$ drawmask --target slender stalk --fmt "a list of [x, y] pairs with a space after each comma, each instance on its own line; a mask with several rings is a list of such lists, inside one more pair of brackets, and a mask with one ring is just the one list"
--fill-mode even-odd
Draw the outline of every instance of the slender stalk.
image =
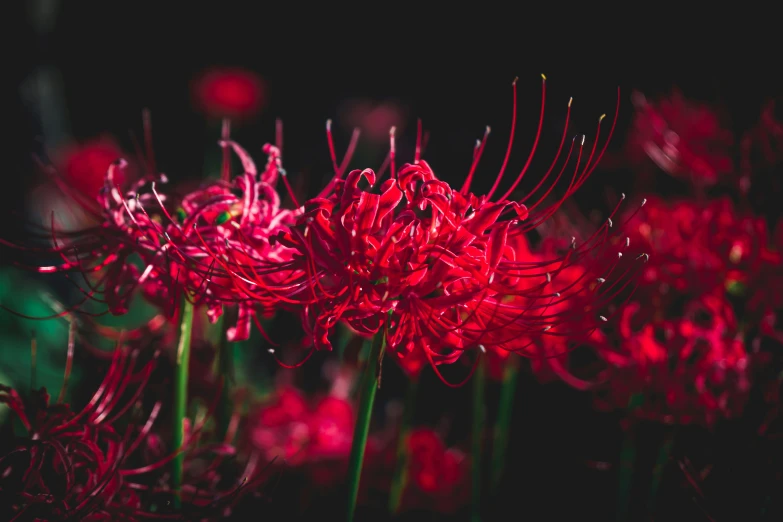
[[485, 399], [485, 387], [486, 377], [485, 360], [483, 356], [479, 355], [481, 358], [473, 378], [473, 412], [472, 435], [472, 509], [471, 518], [472, 522], [480, 522], [481, 518], [481, 503], [482, 467], [481, 456], [483, 448], [483, 429], [486, 416]]
[[628, 520], [632, 485], [632, 481], [636, 456], [636, 443], [635, 430], [632, 423], [628, 428], [624, 430], [624, 438], [620, 456], [620, 463], [618, 477], [617, 516], [617, 521], [622, 522]]
[[[184, 442], [184, 423], [187, 413], [187, 400], [191, 339], [194, 311], [194, 305], [184, 297], [181, 312], [180, 334], [176, 357], [176, 365], [174, 397], [173, 440], [173, 447], [174, 451], [180, 450]], [[179, 495], [183, 477], [184, 453], [180, 453], [173, 459], [172, 480], [172, 485], [175, 492], [175, 506], [179, 508], [180, 502]]]
[[231, 393], [233, 385], [235, 381], [234, 370], [234, 351], [235, 343], [230, 343], [227, 339], [227, 331], [231, 322], [236, 315], [235, 308], [226, 306], [223, 312], [221, 328], [221, 336], [218, 343], [217, 366], [216, 371], [217, 375], [222, 381], [221, 395], [216, 414], [218, 436], [220, 440], [224, 440], [228, 431], [232, 416], [233, 404]]
[[636, 457], [636, 436], [634, 420], [634, 414], [637, 409], [641, 407], [644, 402], [644, 395], [641, 393], [636, 393], [629, 398], [627, 410], [629, 415], [627, 421], [627, 426], [623, 427], [624, 435], [620, 458], [620, 464], [618, 472], [618, 484], [617, 507], [616, 514], [618, 522], [627, 521], [630, 504], [630, 498], [632, 487], [632, 482]]
[[650, 511], [654, 509], [658, 493], [665, 469], [669, 461], [676, 434], [676, 427], [667, 427], [667, 431], [661, 445], [653, 472], [652, 481], [649, 494], [648, 502]]
[[408, 437], [412, 423], [418, 386], [418, 378], [410, 379], [406, 395], [398, 441], [395, 471], [393, 477], [389, 500], [389, 511], [392, 515], [397, 513], [407, 484], [408, 458], [407, 445]]
[[492, 450], [491, 483], [493, 494], [496, 494], [502, 478], [506, 460], [506, 452], [508, 443], [511, 421], [513, 414], [519, 364], [517, 357], [512, 355], [505, 368], [502, 382], [498, 416], [495, 426]]
[[365, 369], [360, 386], [359, 408], [350, 455], [347, 481], [349, 489], [349, 496], [347, 508], [346, 519], [349, 522], [353, 521], [357, 500], [362, 466], [370, 424], [373, 405], [378, 385], [378, 364], [385, 347], [385, 331], [381, 330], [374, 337]]

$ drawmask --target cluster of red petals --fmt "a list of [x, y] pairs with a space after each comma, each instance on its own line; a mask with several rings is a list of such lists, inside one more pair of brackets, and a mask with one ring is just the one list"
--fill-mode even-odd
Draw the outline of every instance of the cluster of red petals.
[[[13, 448], [0, 458], [0, 511], [10, 520], [45, 520], [131, 521], [153, 517], [165, 520], [181, 519], [182, 513], [167, 513], [163, 504], [153, 515], [149, 500], [156, 495], [172, 495], [165, 485], [156, 483], [154, 474], [170, 463], [176, 454], [160, 456], [161, 452], [148, 451], [149, 441], [155, 440], [151, 431], [162, 405], [157, 401], [142, 426], [127, 422], [126, 415], [136, 407], [153, 373], [155, 359], [139, 365], [139, 352], [118, 348], [100, 387], [81, 411], [75, 412], [61, 398], [54, 404], [45, 389], [39, 389], [27, 403], [11, 388], [0, 386], [0, 401], [8, 405], [27, 430], [27, 435], [17, 440]], [[181, 492], [186, 509], [198, 510], [202, 518], [220, 517], [237, 497], [239, 486], [219, 491], [213, 467], [207, 466], [208, 474], [193, 470], [200, 469], [204, 457], [209, 457], [211, 464], [234, 453], [233, 447], [223, 444], [190, 448], [186, 452], [186, 483]], [[197, 427], [188, 438], [193, 442], [201, 428]], [[246, 477], [256, 473], [249, 468]]]
[[[104, 185], [104, 179], [108, 169], [118, 158], [123, 156], [123, 152], [114, 140], [105, 137], [91, 140], [81, 144], [70, 144], [61, 151], [61, 158], [59, 162], [62, 166], [61, 171], [65, 181], [76, 190], [90, 198], [97, 198]], [[125, 180], [121, 178], [116, 180], [118, 184], [123, 185]]]
[[[550, 177], [560, 157], [568, 130], [564, 130], [556, 158], [534, 189], [522, 200], [508, 199], [529, 166], [535, 147], [510, 190], [493, 202], [493, 196], [502, 180], [505, 162], [490, 193], [480, 196], [470, 193], [471, 180], [485, 143], [479, 142], [468, 178], [460, 190], [437, 178], [430, 166], [417, 155], [413, 163], [394, 170], [394, 132], [391, 133], [390, 177], [384, 180], [371, 169], [355, 170], [342, 179], [340, 170], [320, 196], [308, 202], [293, 228], [276, 240], [296, 252], [290, 265], [302, 276], [285, 296], [302, 305], [304, 326], [312, 336], [316, 349], [330, 349], [329, 333], [340, 320], [366, 337], [384, 331], [387, 350], [400, 360], [412, 358], [411, 364], [402, 363], [414, 373], [426, 362], [434, 366], [454, 362], [469, 348], [492, 348], [532, 355], [528, 345], [516, 343], [519, 338], [586, 335], [600, 321], [600, 307], [615, 285], [611, 284], [596, 293], [594, 286], [574, 282], [557, 286], [560, 277], [574, 267], [599, 258], [603, 275], [613, 269], [594, 253], [607, 245], [612, 218], [582, 244], [569, 243], [565, 253], [549, 257], [535, 257], [519, 245], [525, 234], [545, 222], [586, 179], [605, 150], [597, 151], [598, 137], [583, 160], [584, 140], [573, 139], [559, 174]], [[575, 161], [574, 171], [564, 195], [549, 206], [541, 205], [561, 178], [572, 157]], [[513, 140], [514, 119], [506, 158], [507, 162]]]
[[[413, 429], [406, 435], [407, 475], [405, 486], [400, 502], [399, 511], [424, 510], [446, 514], [455, 513], [466, 506], [470, 497], [470, 461], [467, 455], [459, 448], [447, 446], [440, 435], [433, 429], [425, 427], [418, 427]], [[397, 443], [393, 440], [378, 452], [369, 455], [367, 466], [368, 489], [373, 490], [388, 491], [397, 459]]]
[[233, 68], [226, 69], [211, 69], [197, 79], [193, 86], [193, 94], [195, 103], [202, 112], [214, 118], [230, 118], [235, 120], [252, 117], [260, 111], [266, 102], [266, 89], [262, 78], [248, 70]]
[[750, 332], [760, 331], [773, 335], [774, 301], [767, 299], [771, 288], [778, 293], [780, 286], [769, 275], [780, 270], [780, 256], [768, 247], [769, 239], [764, 220], [738, 212], [727, 198], [701, 203], [682, 201], [672, 203], [651, 199], [628, 230], [630, 243], [638, 249], [655, 253], [645, 265], [634, 298], [619, 308], [621, 320], [616, 331], [601, 332], [593, 343], [596, 352], [605, 362], [612, 379], [598, 390], [600, 404], [623, 408], [634, 403], [636, 415], [671, 423], [710, 423], [720, 418], [733, 417], [741, 412], [749, 392], [754, 355], [746, 344]]
[[314, 404], [295, 388], [283, 388], [277, 392], [273, 400], [265, 404], [254, 414], [249, 437], [251, 443], [267, 460], [282, 459], [289, 465], [296, 466], [316, 463], [320, 461], [338, 461], [347, 460], [351, 448], [355, 418], [353, 406], [348, 400], [330, 395], [322, 398]]
[[733, 169], [731, 151], [734, 144], [732, 133], [723, 127], [717, 114], [708, 106], [685, 99], [680, 92], [675, 91], [671, 96], [650, 102], [642, 93], [633, 93], [636, 112], [629, 143], [631, 157], [640, 158], [645, 156], [652, 160], [664, 171], [673, 176], [684, 178], [700, 185], [713, 185], [724, 175], [731, 173]]
[[[267, 283], [284, 286], [286, 278], [284, 266], [290, 255], [285, 247], [269, 240], [293, 223], [297, 211], [283, 209], [275, 185], [283, 173], [279, 149], [271, 144], [263, 146], [268, 159], [265, 169], [259, 173], [248, 153], [234, 141], [225, 140], [220, 143], [226, 151], [226, 164], [229, 150], [239, 155], [244, 172], [230, 181], [212, 181], [181, 197], [159, 192], [159, 186], [167, 181], [165, 175], [147, 175], [123, 192], [120, 183], [128, 163], [118, 158], [106, 170], [103, 188], [97, 197], [98, 209], [81, 200], [101, 225], [77, 232], [59, 231], [53, 219], [48, 235], [53, 247], [29, 249], [40, 253], [59, 256], [63, 262], [58, 265], [33, 267], [40, 273], [60, 272], [67, 274], [80, 273], [89, 286], [81, 301], [60, 315], [80, 310], [90, 300], [105, 304], [111, 314], [126, 313], [131, 298], [139, 287], [150, 300], [162, 306], [170, 317], [175, 316], [182, 295], [208, 307], [210, 318], [216, 320], [222, 312], [223, 305], [238, 305], [238, 322], [228, 330], [228, 340], [237, 341], [248, 338], [256, 306], [273, 307], [278, 302], [277, 296], [253, 291]], [[141, 268], [134, 263], [134, 256], [141, 258]]]

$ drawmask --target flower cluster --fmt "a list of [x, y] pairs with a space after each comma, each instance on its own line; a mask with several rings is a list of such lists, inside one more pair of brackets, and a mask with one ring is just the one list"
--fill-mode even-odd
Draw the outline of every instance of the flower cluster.
[[[183, 509], [182, 513], [170, 511], [173, 495], [160, 471], [177, 453], [166, 455], [159, 438], [152, 430], [162, 406], [161, 400], [156, 402], [143, 422], [133, 421], [155, 367], [155, 358], [139, 362], [141, 352], [120, 347], [115, 352], [103, 382], [84, 408], [77, 412], [63, 401], [66, 389], [64, 385], [57, 402], [53, 402], [45, 389], [39, 389], [25, 402], [14, 389], [0, 385], [0, 401], [8, 405], [18, 418], [26, 431], [0, 459], [0, 512], [10, 520], [79, 520], [94, 521], [115, 520], [132, 521], [153, 517], [165, 520], [182, 520], [182, 515], [197, 510], [199, 520], [221, 517], [231, 505], [261, 477], [254, 463], [246, 469], [242, 480], [226, 487], [226, 479], [218, 474], [218, 464], [236, 452], [229, 444], [195, 445], [204, 423], [189, 431], [188, 440], [182, 451], [186, 451], [186, 479], [180, 493]], [[71, 343], [65, 378], [67, 384], [74, 351]]]
[[631, 134], [628, 141], [630, 158], [637, 161], [643, 156], [651, 160], [662, 170], [672, 176], [686, 179], [699, 185], [708, 186], [716, 184], [721, 176], [730, 175], [734, 169], [731, 150], [735, 139], [721, 122], [719, 116], [710, 106], [688, 100], [677, 90], [670, 97], [650, 101], [642, 93], [634, 92], [633, 101], [637, 109]]
[[[224, 124], [224, 165], [222, 179], [202, 184], [199, 188], [181, 196], [159, 192], [159, 186], [168, 182], [164, 174], [147, 174], [124, 191], [121, 186], [128, 163], [118, 158], [108, 168], [96, 205], [85, 202], [84, 194], [76, 195], [101, 223], [97, 226], [75, 232], [59, 231], [53, 218], [49, 232], [51, 247], [26, 249], [59, 256], [62, 262], [57, 265], [33, 267], [41, 273], [81, 274], [88, 285], [83, 297], [76, 305], [62, 311], [59, 316], [79, 310], [90, 300], [104, 304], [113, 315], [126, 313], [132, 295], [140, 289], [149, 300], [161, 306], [169, 317], [175, 317], [182, 297], [207, 306], [211, 320], [217, 320], [225, 305], [238, 306], [237, 323], [228, 330], [229, 341], [247, 340], [257, 307], [273, 308], [279, 300], [274, 294], [254, 292], [251, 288], [266, 281], [276, 285], [284, 285], [288, 277], [284, 266], [291, 255], [286, 248], [269, 240], [294, 222], [297, 212], [283, 208], [275, 187], [280, 177], [284, 176], [279, 147], [267, 144], [263, 149], [269, 158], [265, 167], [260, 173], [248, 153], [240, 146], [228, 138], [228, 126]], [[244, 172], [229, 182], [229, 154], [231, 150], [238, 156]], [[252, 273], [238, 273], [232, 266], [251, 266]]]
[[[414, 375], [426, 362], [434, 366], [456, 362], [468, 348], [495, 348], [527, 355], [534, 354], [515, 341], [549, 336], [582, 338], [607, 318], [600, 313], [608, 295], [627, 282], [628, 270], [604, 286], [585, 284], [588, 274], [607, 280], [617, 262], [605, 263], [614, 213], [594, 234], [581, 244], [571, 241], [563, 253], [534, 257], [523, 247], [526, 234], [548, 220], [564, 200], [583, 184], [607, 146], [598, 152], [598, 135], [583, 162], [584, 140], [573, 139], [557, 176], [551, 176], [562, 153], [567, 131], [567, 119], [557, 156], [535, 187], [521, 200], [510, 198], [530, 164], [536, 146], [511, 187], [501, 197], [494, 197], [503, 177], [513, 141], [514, 118], [506, 159], [489, 193], [479, 196], [470, 192], [471, 182], [487, 138], [479, 142], [469, 176], [459, 191], [437, 177], [429, 164], [416, 156], [413, 162], [395, 171], [395, 136], [392, 128], [389, 178], [370, 169], [351, 171], [343, 180], [339, 171], [319, 196], [307, 202], [295, 225], [275, 239], [295, 252], [289, 266], [301, 275], [286, 296], [301, 305], [303, 325], [311, 335], [316, 349], [331, 349], [329, 334], [340, 320], [367, 337], [383, 331], [386, 348]], [[544, 203], [574, 157], [573, 173], [564, 194], [549, 205]], [[621, 249], [614, 249], [616, 259], [622, 256]], [[536, 142], [540, 136], [543, 107]]]

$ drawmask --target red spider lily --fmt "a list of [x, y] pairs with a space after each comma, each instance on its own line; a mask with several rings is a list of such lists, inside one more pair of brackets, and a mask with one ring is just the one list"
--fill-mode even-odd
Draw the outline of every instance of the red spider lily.
[[[408, 460], [406, 486], [401, 499], [400, 511], [425, 510], [451, 515], [468, 504], [470, 484], [469, 479], [470, 461], [466, 454], [456, 447], [447, 447], [440, 435], [431, 428], [418, 427], [411, 430], [407, 436], [406, 452]], [[364, 485], [365, 493], [376, 490], [388, 491], [396, 460], [396, 441], [390, 439], [385, 446], [370, 453], [366, 462], [368, 483]]]
[[[377, 174], [371, 169], [351, 171], [344, 180], [336, 162], [329, 126], [327, 130], [336, 176], [318, 197], [308, 202], [296, 225], [278, 241], [297, 251], [291, 264], [303, 277], [287, 296], [303, 305], [303, 321], [318, 349], [331, 349], [328, 334], [341, 319], [362, 335], [372, 335], [384, 328], [388, 351], [400, 359], [426, 360], [433, 366], [456, 361], [465, 350], [482, 344], [506, 348], [510, 337], [542, 335], [557, 324], [569, 323], [569, 334], [583, 334], [589, 330], [557, 313], [546, 312], [551, 306], [575, 297], [576, 291], [556, 296], [549, 285], [566, 268], [590, 258], [605, 244], [612, 218], [584, 243], [557, 257], [540, 261], [519, 256], [514, 246], [516, 240], [548, 219], [562, 202], [582, 185], [602, 156], [606, 145], [599, 151], [597, 138], [583, 162], [584, 139], [572, 141], [565, 161], [553, 181], [551, 177], [565, 142], [570, 103], [557, 157], [535, 188], [521, 200], [508, 200], [529, 167], [543, 126], [543, 104], [536, 141], [526, 164], [506, 193], [493, 201], [510, 156], [516, 119], [515, 111], [505, 162], [490, 193], [479, 197], [468, 192], [487, 137], [478, 143], [468, 177], [460, 191], [439, 180], [426, 162], [420, 160], [421, 128], [419, 124], [415, 161], [396, 171], [394, 128], [390, 132], [389, 179], [381, 181], [385, 166]], [[542, 206], [574, 155], [576, 164], [565, 194], [552, 205]], [[523, 296], [531, 305], [526, 309], [505, 303], [509, 296]], [[604, 295], [592, 299], [596, 310], [613, 286], [607, 285]], [[505, 337], [491, 334], [503, 330], [512, 334]], [[514, 82], [514, 104], [516, 110], [516, 86]]]
[[679, 91], [674, 91], [670, 97], [651, 102], [641, 93], [634, 93], [633, 99], [637, 110], [629, 143], [630, 153], [633, 158], [638, 158], [644, 155], [653, 161], [664, 171], [673, 176], [686, 178], [699, 185], [714, 185], [722, 175], [729, 174], [733, 168], [730, 152], [733, 145], [733, 137], [730, 131], [721, 126], [718, 116], [709, 106], [696, 103], [685, 99]]
[[194, 102], [201, 111], [213, 118], [230, 118], [235, 120], [249, 118], [257, 114], [265, 104], [266, 89], [262, 78], [256, 74], [247, 70], [234, 68], [210, 69], [195, 81], [193, 87]]
[[[283, 171], [278, 147], [267, 145], [263, 149], [269, 158], [265, 169], [259, 173], [247, 152], [228, 138], [228, 127], [226, 123], [221, 144], [225, 151], [222, 179], [205, 185], [181, 198], [176, 205], [174, 198], [158, 192], [157, 185], [167, 181], [165, 175], [146, 175], [123, 194], [117, 184], [128, 164], [122, 159], [110, 165], [97, 201], [100, 211], [78, 198], [101, 222], [100, 226], [76, 232], [58, 231], [53, 216], [50, 234], [53, 247], [29, 249], [39, 253], [56, 255], [62, 258], [63, 264], [32, 268], [41, 273], [69, 273], [80, 272], [89, 287], [80, 291], [85, 295], [81, 301], [58, 315], [79, 311], [84, 303], [91, 300], [107, 305], [108, 311], [116, 315], [126, 312], [131, 297], [140, 286], [148, 298], [164, 307], [169, 317], [175, 316], [182, 291], [198, 296], [198, 303], [207, 304], [211, 319], [216, 320], [225, 304], [239, 306], [237, 324], [228, 330], [229, 341], [247, 340], [256, 305], [274, 306], [278, 301], [275, 295], [261, 295], [248, 289], [262, 281], [285, 285], [287, 274], [281, 270], [289, 255], [284, 245], [270, 243], [269, 238], [283, 230], [294, 220], [297, 212], [280, 208], [280, 199], [274, 187]], [[229, 183], [229, 154], [232, 150], [239, 156], [245, 172]], [[243, 275], [224, 268], [227, 262], [252, 264], [253, 284]], [[141, 271], [131, 260], [136, 254], [145, 267]], [[224, 257], [218, 261], [212, 257], [217, 251]], [[150, 160], [150, 171], [154, 172], [154, 163]]]
[[719, 418], [732, 417], [741, 412], [750, 390], [750, 357], [737, 330], [736, 321], [730, 304], [717, 295], [705, 295], [688, 303], [683, 316], [673, 319], [668, 318], [639, 322], [640, 326], [633, 326], [634, 316], [642, 310], [641, 304], [635, 301], [624, 308], [620, 327], [621, 347], [614, 357], [616, 372], [610, 384], [599, 392], [599, 402], [625, 408], [633, 395], [643, 396], [634, 414], [666, 423], [711, 423]]
[[[27, 437], [18, 440], [14, 448], [0, 458], [0, 489], [4, 500], [0, 507], [10, 520], [124, 520], [131, 521], [151, 518], [183, 520], [183, 513], [149, 512], [151, 495], [172, 495], [166, 487], [146, 484], [152, 473], [166, 466], [176, 455], [158, 456], [147, 463], [138, 450], [156, 440], [151, 430], [161, 408], [161, 401], [157, 402], [141, 427], [124, 420], [127, 413], [135, 410], [153, 373], [154, 358], [137, 369], [139, 352], [118, 348], [102, 383], [87, 405], [77, 413], [62, 403], [65, 387], [54, 405], [44, 388], [36, 392], [30, 403], [24, 404], [15, 390], [0, 386], [0, 400], [10, 406], [27, 430]], [[221, 461], [235, 451], [227, 444], [204, 445], [193, 449], [203, 424], [191, 431], [186, 449], [186, 470], [190, 470], [189, 480], [180, 493], [187, 510], [197, 510], [199, 519], [219, 517], [236, 499], [240, 486], [218, 491], [216, 470]], [[244, 477], [257, 480], [254, 460]], [[73, 354], [73, 343], [70, 343], [66, 371], [66, 383]], [[205, 472], [198, 469], [205, 457], [209, 457]]]
[[351, 403], [344, 399], [334, 396], [326, 396], [313, 405], [298, 391], [292, 388], [285, 388], [278, 393], [272, 402], [262, 407], [255, 416], [250, 437], [254, 447], [270, 460], [280, 458], [295, 466], [314, 463], [324, 460], [332, 462], [346, 460], [350, 451], [355, 415]]
[[[96, 199], [104, 186], [105, 175], [111, 164], [125, 154], [112, 138], [102, 137], [79, 144], [72, 144], [65, 147], [60, 154], [61, 171], [65, 181], [75, 189], [92, 200]], [[115, 181], [118, 185], [123, 186], [126, 182], [123, 171]]]
[[688, 201], [668, 202], [656, 198], [649, 200], [628, 231], [632, 248], [655, 252], [655, 260], [647, 263], [639, 282], [641, 291], [649, 295], [656, 307], [663, 308], [665, 303], [683, 293], [698, 294], [722, 287], [734, 294], [750, 294], [764, 284], [764, 267], [779, 263], [778, 257], [768, 247], [768, 234], [765, 220], [737, 212], [729, 200], [723, 199], [705, 204]]

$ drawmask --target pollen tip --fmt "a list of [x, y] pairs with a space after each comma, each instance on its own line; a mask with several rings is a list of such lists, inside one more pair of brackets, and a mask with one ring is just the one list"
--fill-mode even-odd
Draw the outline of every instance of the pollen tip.
[[332, 123], [332, 119], [327, 119], [326, 123], [326, 127], [327, 131], [330, 131], [331, 129]]
[[606, 116], [606, 114], [602, 114], [599, 118], [599, 122], [601, 122]]
[[607, 322], [608, 321], [607, 318], [601, 315], [601, 316], [598, 317], [604, 322]]
[[512, 85], [516, 85], [517, 82], [519, 78], [517, 75], [512, 82]]
[[389, 133], [390, 137], [394, 137], [396, 132], [396, 126], [392, 126], [389, 131]]
[[581, 145], [584, 145], [586, 137], [587, 136], [583, 134], [582, 137], [581, 141]]
[[478, 346], [482, 353], [486, 353], [486, 348], [483, 344], [479, 344]]
[[570, 108], [572, 104], [573, 100], [573, 97], [571, 97], [569, 98], [568, 107]]
[[626, 197], [625, 193], [621, 193], [621, 200], [624, 200]]
[[544, 82], [545, 81], [546, 81], [547, 78], [546, 77], [542, 72], [541, 76]]
[[268, 353], [273, 354], [275, 353], [275, 349], [274, 348], [270, 348], [266, 351], [268, 351]]
[[489, 135], [491, 131], [491, 128], [488, 124], [485, 129], [485, 135]]
[[644, 206], [646, 204], [647, 200], [648, 199], [644, 198], [641, 204], [641, 206]]

